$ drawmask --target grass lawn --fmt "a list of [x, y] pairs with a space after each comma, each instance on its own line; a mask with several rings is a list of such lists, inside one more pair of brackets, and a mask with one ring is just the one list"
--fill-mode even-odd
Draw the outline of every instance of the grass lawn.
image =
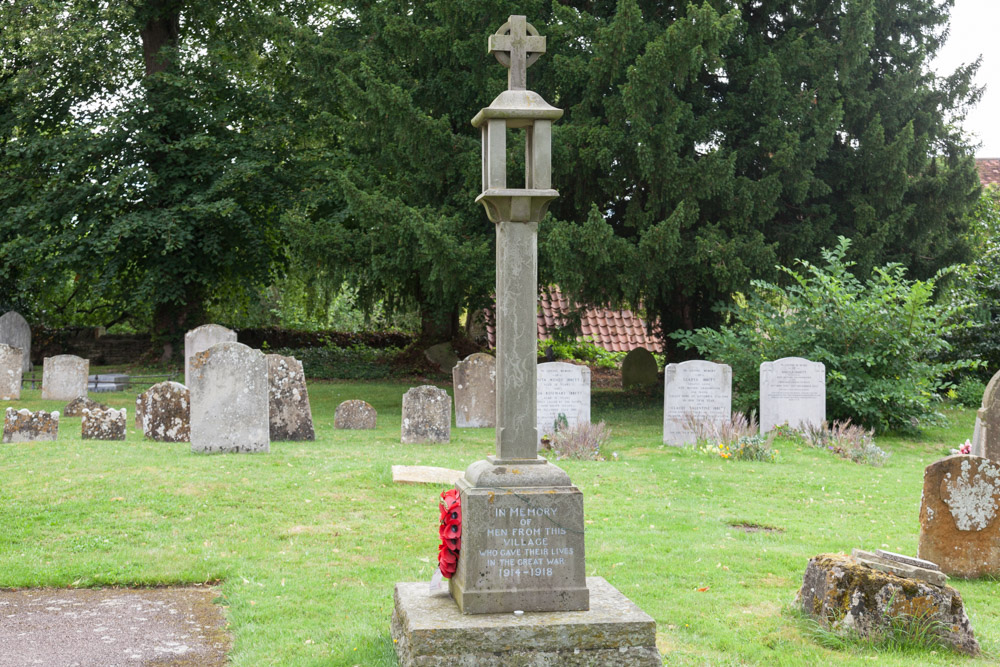
[[[58, 442], [0, 445], [0, 587], [148, 586], [218, 581], [234, 639], [232, 665], [396, 665], [389, 625], [395, 581], [428, 581], [436, 565], [439, 487], [392, 485], [390, 467], [398, 463], [461, 468], [493, 451], [493, 429], [453, 429], [450, 445], [406, 445], [399, 443], [401, 397], [410, 384], [382, 383], [311, 383], [310, 393], [318, 440], [313, 443], [273, 443], [269, 455], [192, 455], [188, 445], [144, 441], [131, 424], [127, 442], [81, 441], [79, 418], [63, 418]], [[994, 581], [952, 581], [962, 594], [986, 657], [975, 661], [947, 652], [882, 653], [833, 651], [814, 644], [789, 609], [809, 557], [822, 552], [883, 548], [915, 555], [923, 468], [972, 435], [973, 411], [950, 411], [951, 428], [929, 430], [920, 438], [878, 438], [878, 444], [893, 454], [885, 468], [865, 467], [789, 441], [779, 441], [777, 463], [740, 463], [661, 445], [662, 399], [599, 389], [593, 397], [593, 419], [608, 422], [619, 461], [560, 463], [585, 494], [587, 574], [603, 576], [656, 619], [658, 647], [670, 665], [921, 665], [994, 664], [1000, 656], [1000, 585]], [[352, 397], [367, 400], [379, 410], [377, 431], [335, 431], [332, 418], [337, 404]], [[133, 425], [134, 392], [91, 396], [114, 407], [127, 407]], [[41, 400], [36, 389], [11, 406], [62, 410], [64, 404]], [[748, 533], [730, 524], [762, 524], [780, 531]]]

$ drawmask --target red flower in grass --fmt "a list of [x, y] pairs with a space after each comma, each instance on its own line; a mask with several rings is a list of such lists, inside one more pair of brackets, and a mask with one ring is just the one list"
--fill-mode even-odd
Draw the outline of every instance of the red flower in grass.
[[439, 567], [443, 577], [450, 578], [454, 575], [457, 565], [461, 544], [461, 508], [459, 492], [456, 488], [441, 493], [439, 536], [442, 541], [439, 547]]

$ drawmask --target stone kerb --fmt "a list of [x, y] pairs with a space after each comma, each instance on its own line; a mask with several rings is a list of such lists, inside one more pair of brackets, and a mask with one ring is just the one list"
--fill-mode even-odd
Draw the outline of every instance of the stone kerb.
[[589, 367], [563, 362], [548, 362], [537, 365], [537, 396], [536, 421], [539, 441], [546, 435], [551, 436], [556, 430], [555, 426], [564, 416], [568, 427], [590, 422], [591, 414], [591, 373]]
[[944, 573], [959, 577], [977, 577], [1000, 574], [1000, 522], [996, 519], [1000, 504], [1000, 464], [981, 457], [969, 455], [954, 455], [937, 461], [925, 469], [920, 512], [919, 557], [938, 564]]
[[72, 355], [59, 355], [52, 357], [44, 358], [41, 398], [45, 400], [59, 400], [70, 401], [79, 397], [87, 396], [89, 360]]
[[403, 397], [402, 406], [401, 441], [407, 444], [420, 443], [450, 443], [451, 398], [445, 390], [429, 385], [424, 385], [407, 390]]
[[0, 342], [0, 400], [20, 400], [21, 387], [23, 374], [23, 351], [19, 348], [14, 347]]
[[628, 352], [622, 362], [621, 375], [623, 388], [654, 386], [658, 380], [658, 367], [656, 359], [650, 351], [642, 347], [637, 347]]
[[189, 442], [191, 410], [190, 391], [182, 384], [171, 381], [156, 383], [136, 398], [137, 425], [146, 438], [162, 442]]
[[302, 363], [293, 357], [268, 353], [266, 357], [268, 368], [270, 441], [315, 441], [315, 435], [310, 403]]
[[992, 376], [986, 387], [981, 404], [977, 414], [971, 453], [995, 461], [1000, 461], [1000, 370]]
[[219, 343], [194, 355], [190, 363], [191, 379], [190, 389], [191, 407], [190, 434], [192, 452], [197, 453], [267, 453], [270, 449], [268, 412], [269, 408], [267, 362], [263, 353], [236, 342]]
[[355, 430], [375, 429], [377, 425], [377, 412], [373, 406], [362, 400], [353, 399], [345, 401], [338, 405], [335, 412], [334, 426], [336, 429]]
[[126, 437], [127, 412], [124, 408], [117, 410], [112, 408], [91, 410], [87, 408], [83, 410], [81, 425], [81, 439], [110, 440], [124, 441]]
[[236, 332], [217, 324], [206, 324], [191, 330], [185, 334], [185, 386], [191, 387], [190, 368], [191, 362], [195, 354], [206, 350], [218, 343], [238, 341]]
[[0, 316], [0, 342], [21, 350], [23, 354], [21, 361], [22, 365], [22, 373], [30, 372], [31, 368], [30, 356], [31, 352], [31, 329], [25, 318], [15, 311], [9, 311]]
[[700, 360], [693, 360], [675, 364], [667, 364], [664, 375], [664, 406], [663, 443], [678, 446], [696, 442], [696, 435], [690, 424], [690, 420], [717, 426], [731, 419], [732, 385], [732, 371], [729, 365]]
[[455, 420], [457, 428], [493, 428], [496, 423], [496, 361], [493, 356], [483, 353], [474, 353], [456, 364], [452, 370], [452, 374], [455, 399]]
[[55, 441], [57, 437], [60, 416], [58, 411], [49, 412], [43, 411], [32, 412], [26, 409], [16, 410], [6, 407], [2, 443], [12, 443], [42, 441]]
[[787, 423], [791, 428], [801, 430], [811, 425], [819, 427], [826, 419], [825, 364], [797, 357], [788, 357], [771, 362], [765, 362], [760, 365], [760, 432], [765, 433], [780, 425]]

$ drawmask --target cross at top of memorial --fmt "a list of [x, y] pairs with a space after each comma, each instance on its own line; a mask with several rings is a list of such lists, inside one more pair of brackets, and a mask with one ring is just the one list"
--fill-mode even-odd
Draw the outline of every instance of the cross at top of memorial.
[[546, 49], [546, 38], [539, 35], [537, 29], [526, 21], [526, 17], [522, 15], [512, 15], [505, 24], [501, 26], [495, 34], [489, 36], [488, 45], [490, 53], [494, 54], [498, 61], [508, 68], [508, 90], [526, 90], [526, 69], [535, 62]]

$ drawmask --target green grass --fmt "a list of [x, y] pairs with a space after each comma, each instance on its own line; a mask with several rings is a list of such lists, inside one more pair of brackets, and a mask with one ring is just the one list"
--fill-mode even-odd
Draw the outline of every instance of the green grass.
[[[234, 639], [232, 665], [394, 665], [396, 660], [388, 630], [395, 581], [428, 581], [436, 564], [439, 487], [391, 484], [391, 464], [435, 465], [461, 469], [494, 450], [492, 429], [453, 429], [450, 445], [404, 445], [399, 442], [401, 396], [412, 383], [311, 383], [310, 392], [317, 434], [315, 443], [273, 443], [270, 455], [192, 455], [187, 444], [145, 442], [131, 427], [125, 443], [81, 441], [78, 418], [63, 418], [58, 442], [0, 445], [0, 587], [146, 585], [219, 581]], [[605, 390], [595, 392], [592, 418], [607, 421], [619, 461], [560, 461], [585, 495], [588, 575], [603, 576], [656, 619], [658, 643], [668, 665], [922, 665], [993, 664], [1000, 653], [1000, 586], [994, 581], [952, 581], [963, 596], [986, 656], [977, 662], [950, 653], [824, 648], [788, 612], [809, 557], [822, 552], [881, 548], [916, 554], [923, 468], [971, 435], [973, 411], [950, 410], [951, 428], [929, 431], [919, 438], [878, 437], [877, 444], [893, 454], [884, 468], [865, 467], [789, 440], [775, 442], [780, 454], [776, 463], [728, 461], [661, 445], [661, 398]], [[353, 397], [367, 400], [379, 410], [376, 431], [335, 431], [332, 423], [336, 404]], [[92, 396], [115, 407], [127, 407], [132, 422], [133, 392]], [[61, 409], [63, 404], [40, 400], [38, 390], [28, 391], [17, 407]], [[729, 524], [761, 524], [781, 531], [747, 533]]]

